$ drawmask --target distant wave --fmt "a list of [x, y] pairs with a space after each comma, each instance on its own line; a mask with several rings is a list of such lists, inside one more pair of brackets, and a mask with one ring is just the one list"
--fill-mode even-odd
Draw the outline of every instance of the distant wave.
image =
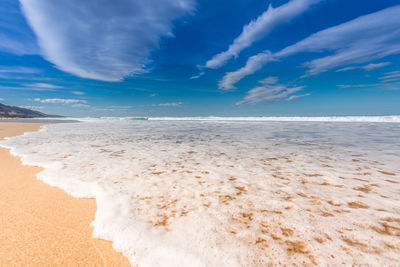
[[[57, 118], [57, 120], [64, 121], [72, 121], [70, 120], [87, 122], [94, 121], [105, 121], [107, 120], [114, 121], [118, 120], [123, 121], [145, 121], [149, 120], [154, 121], [260, 121], [295, 122], [363, 122], [386, 123], [400, 123], [400, 115], [394, 115], [390, 116], [327, 116], [303, 117], [299, 116], [287, 117], [274, 116], [268, 117], [218, 117], [214, 116], [204, 117], [103, 117], [97, 118], [91, 117], [79, 118], [73, 117]], [[40, 120], [47, 120], [45, 119], [40, 117]], [[50, 120], [55, 120], [54, 117]]]
[[179, 121], [181, 120], [188, 121], [192, 120], [197, 121], [299, 121], [322, 122], [389, 122], [400, 123], [400, 116], [331, 116], [329, 117], [157, 117], [149, 118], [149, 120], [174, 120]]

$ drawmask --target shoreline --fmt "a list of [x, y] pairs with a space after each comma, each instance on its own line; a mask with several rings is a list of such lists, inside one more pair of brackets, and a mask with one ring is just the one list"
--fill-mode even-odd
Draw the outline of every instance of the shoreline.
[[[89, 225], [93, 220], [97, 208], [95, 199], [79, 199], [71, 197], [61, 189], [47, 185], [35, 177], [42, 169], [38, 167], [24, 166], [19, 158], [12, 155], [8, 149], [0, 148], [0, 201], [1, 205], [0, 212], [1, 231], [0, 236], [0, 266], [22, 265], [37, 266], [51, 265], [122, 266], [130, 266], [128, 259], [113, 249], [111, 241], [92, 238], [93, 228]], [[26, 123], [0, 122], [0, 139], [38, 130], [45, 124], [37, 123]]]

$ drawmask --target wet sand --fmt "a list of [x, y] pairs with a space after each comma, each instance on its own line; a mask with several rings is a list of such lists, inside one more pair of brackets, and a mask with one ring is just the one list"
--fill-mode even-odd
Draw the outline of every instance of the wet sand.
[[[12, 156], [7, 149], [0, 148], [0, 266], [118, 266], [130, 266], [128, 260], [120, 253], [113, 250], [111, 242], [92, 238], [93, 229], [89, 225], [93, 221], [97, 203], [92, 199], [76, 199], [68, 195], [63, 191], [57, 188], [49, 186], [38, 180], [35, 176], [41, 169], [36, 167], [23, 166], [19, 158]], [[38, 130], [42, 124], [34, 123], [18, 123], [0, 122], [0, 140], [6, 137], [22, 134], [26, 132]]]

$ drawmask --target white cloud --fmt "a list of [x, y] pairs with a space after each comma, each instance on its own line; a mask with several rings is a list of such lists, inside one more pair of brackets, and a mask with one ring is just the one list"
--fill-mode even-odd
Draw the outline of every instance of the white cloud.
[[158, 95], [159, 94], [154, 93], [149, 95], [151, 96], [149, 97], [154, 97]]
[[175, 107], [183, 105], [183, 102], [171, 102], [169, 103], [161, 103], [157, 105], [160, 106], [164, 106], [171, 107]]
[[73, 104], [72, 107], [75, 108], [90, 108], [91, 106], [90, 105], [78, 103], [79, 104]]
[[[354, 64], [359, 64], [378, 59], [391, 55], [400, 53], [400, 22], [399, 18], [400, 10], [400, 4], [374, 13], [359, 17], [351, 21], [318, 32], [293, 45], [289, 46], [282, 50], [272, 55], [269, 51], [265, 51], [249, 58], [247, 65], [235, 72], [227, 73], [221, 82], [224, 82], [222, 89], [233, 89], [233, 85], [248, 75], [252, 74], [258, 70], [264, 65], [270, 61], [275, 60], [279, 60], [292, 55], [303, 52], [334, 52], [331, 55], [318, 58], [304, 64], [308, 69], [306, 76], [315, 75], [325, 71], [345, 65]], [[258, 62], [257, 68], [249, 68], [252, 62]]]
[[202, 71], [198, 74], [190, 77], [189, 79], [197, 79], [203, 76], [205, 73], [206, 72]]
[[4, 101], [4, 98], [0, 98], [0, 101]]
[[305, 88], [304, 86], [291, 87], [286, 85], [278, 84], [278, 81], [276, 77], [269, 77], [265, 79], [260, 81], [259, 81], [262, 85], [254, 88], [250, 90], [242, 100], [236, 103], [237, 105], [246, 104], [254, 104], [262, 102], [278, 101], [286, 98], [287, 102], [288, 101], [304, 96], [309, 95], [309, 94], [298, 96], [292, 95], [295, 93]]
[[351, 67], [347, 67], [336, 70], [336, 72], [342, 72], [358, 69], [360, 69], [360, 67], [354, 66], [349, 66]]
[[361, 66], [353, 66], [342, 68], [335, 71], [337, 72], [341, 72], [358, 69], [362, 69], [366, 71], [370, 71], [387, 66], [393, 64], [390, 62], [384, 62], [380, 63], [375, 63], [377, 64], [371, 63], [367, 65]]
[[46, 103], [58, 104], [59, 103], [64, 104], [68, 104], [87, 103], [87, 101], [86, 100], [74, 99], [69, 99], [51, 98], [47, 99], [35, 98], [34, 100], [35, 102]]
[[119, 105], [115, 106], [109, 106], [105, 108], [114, 109], [131, 109], [134, 107], [132, 106], [126, 106]]
[[38, 87], [34, 87], [18, 86], [1, 86], [0, 84], [0, 89], [6, 90], [10, 90], [27, 91], [37, 91], [41, 92], [46, 91], [54, 91], [55, 89], [42, 88]]
[[[41, 70], [34, 68], [25, 67], [21, 66], [0, 66], [0, 79], [5, 79], [22, 80], [26, 80], [28, 76], [30, 81], [31, 80], [45, 80], [50, 78], [45, 78], [34, 75], [41, 72]], [[1, 38], [0, 36], [0, 40], [2, 40]]]
[[363, 84], [347, 85], [341, 84], [337, 85], [337, 87], [345, 89], [343, 88], [358, 88], [369, 87], [373, 87], [382, 86], [382, 84], [377, 83], [375, 84]]
[[26, 67], [20, 66], [0, 66], [0, 73], [4, 73], [11, 74], [9, 73], [16, 74], [36, 74], [41, 72], [40, 70], [33, 68]]
[[400, 85], [400, 71], [395, 71], [391, 72], [385, 73], [382, 76], [378, 78], [379, 82], [380, 83], [361, 84], [357, 84], [347, 85], [341, 84], [337, 85], [337, 87], [342, 88], [355, 88], [374, 87], [391, 87], [395, 86], [397, 88], [398, 85]]
[[71, 91], [72, 94], [79, 95], [85, 95], [85, 93], [80, 91]]
[[1, 0], [0, 3], [0, 51], [3, 51], [19, 55], [33, 54], [37, 54], [39, 50], [35, 36], [26, 23], [20, 11], [19, 2], [15, 0]]
[[399, 17], [400, 9], [400, 5], [389, 8], [367, 15], [359, 17], [353, 20], [334, 27], [329, 28], [314, 34], [307, 38], [291, 46], [290, 46], [275, 54], [276, 57], [281, 58], [286, 57], [301, 52], [313, 52], [332, 51], [335, 52], [331, 55], [316, 59], [306, 63], [305, 66], [309, 68], [307, 75], [315, 75], [330, 69], [350, 64], [358, 64], [385, 57], [393, 54], [400, 53], [400, 22]]
[[25, 108], [27, 109], [40, 111], [44, 109], [44, 107], [42, 106], [20, 106], [21, 108]]
[[106, 81], [119, 81], [128, 76], [144, 72], [150, 51], [157, 48], [160, 38], [164, 36], [172, 36], [172, 21], [194, 10], [195, 0], [115, 0], [111, 1], [87, 0], [72, 0], [64, 1], [44, 0], [38, 1], [20, 0], [24, 14], [37, 36], [41, 50], [46, 59], [53, 63], [61, 70], [81, 77]]
[[26, 43], [24, 43], [17, 39], [11, 39], [9, 35], [1, 33], [0, 34], [0, 40], [2, 40], [0, 43], [0, 51], [4, 51], [18, 55], [35, 54], [39, 51], [38, 50], [36, 46], [34, 45], [35, 43], [34, 39], [33, 39]]
[[383, 81], [381, 82], [391, 82], [400, 80], [400, 71], [392, 71], [394, 72], [390, 72], [383, 74], [385, 75], [379, 78], [379, 79]]
[[337, 87], [342, 88], [356, 88], [373, 87], [388, 87], [400, 85], [400, 81], [398, 82], [393, 82], [383, 83], [365, 84], [360, 84], [346, 85], [342, 85], [344, 84], [337, 85]]
[[312, 95], [309, 93], [305, 93], [307, 94], [297, 95], [293, 95], [287, 98], [286, 101], [290, 101], [300, 98], [307, 96], [308, 96]]
[[234, 84], [238, 82], [245, 77], [253, 73], [262, 68], [262, 67], [265, 63], [273, 60], [272, 54], [268, 51], [265, 52], [249, 58], [245, 66], [238, 70], [239, 71], [231, 72], [227, 72], [225, 76], [223, 78], [219, 83], [219, 88], [223, 90], [230, 90], [235, 89]]
[[370, 71], [376, 69], [384, 67], [393, 64], [390, 62], [383, 62], [381, 63], [375, 63], [377, 64], [372, 63], [362, 67], [362, 69], [367, 70], [365, 71]]
[[274, 85], [272, 84], [277, 84], [278, 82], [278, 77], [271, 76], [269, 77], [262, 79], [264, 80], [262, 80], [258, 82], [265, 85], [266, 84]]
[[45, 83], [29, 83], [27, 84], [22, 84], [18, 86], [0, 86], [0, 89], [16, 90], [35, 91], [54, 91], [63, 87], [51, 84]]
[[214, 69], [218, 68], [224, 65], [227, 61], [233, 57], [237, 57], [241, 51], [250, 46], [255, 42], [262, 39], [278, 26], [281, 24], [290, 22], [294, 18], [302, 14], [315, 4], [321, 2], [321, 0], [292, 0], [274, 9], [270, 4], [268, 9], [261, 15], [259, 17], [243, 27], [243, 31], [233, 42], [229, 47], [227, 51], [222, 52], [216, 55], [206, 63], [206, 67]]
[[32, 84], [27, 84], [24, 86], [29, 87], [37, 88], [48, 89], [58, 89], [63, 88], [62, 86], [52, 85], [54, 84], [42, 83], [30, 83]]

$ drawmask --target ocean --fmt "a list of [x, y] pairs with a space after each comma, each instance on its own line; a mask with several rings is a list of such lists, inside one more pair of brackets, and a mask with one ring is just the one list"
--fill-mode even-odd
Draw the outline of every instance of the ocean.
[[128, 257], [132, 265], [147, 266], [261, 266], [290, 264], [395, 266], [400, 260], [400, 116], [366, 117], [283, 117], [227, 118], [210, 117], [196, 118], [79, 118], [74, 122], [46, 125], [38, 132], [29, 133], [1, 141], [0, 146], [10, 148], [13, 154], [21, 157], [24, 164], [44, 167], [43, 171], [37, 175], [39, 179], [50, 185], [59, 187], [74, 197], [85, 198], [96, 198], [98, 208], [93, 223], [95, 237], [112, 241], [115, 249]]

